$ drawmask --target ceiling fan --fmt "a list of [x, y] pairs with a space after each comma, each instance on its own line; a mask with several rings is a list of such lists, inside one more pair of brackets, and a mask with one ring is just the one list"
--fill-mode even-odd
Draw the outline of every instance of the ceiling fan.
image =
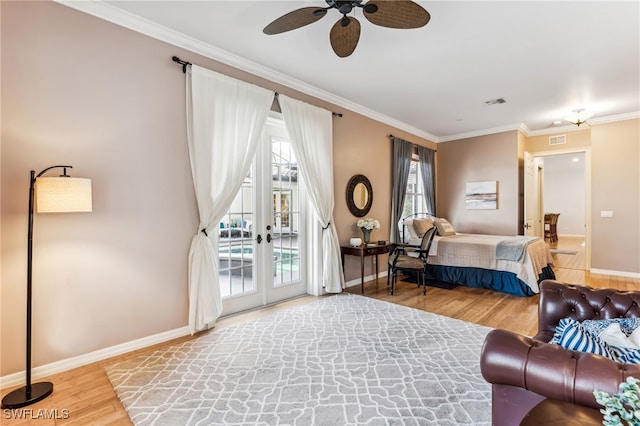
[[329, 9], [335, 9], [343, 15], [333, 26], [330, 32], [330, 43], [337, 56], [346, 57], [352, 54], [356, 47], [360, 36], [360, 23], [354, 16], [346, 16], [351, 13], [354, 8], [362, 8], [365, 18], [374, 24], [388, 28], [407, 29], [418, 28], [428, 24], [431, 15], [423, 8], [413, 1], [401, 0], [370, 0], [363, 5], [363, 0], [342, 1], [334, 0], [325, 0], [328, 7], [304, 7], [288, 13], [276, 19], [264, 28], [263, 32], [268, 35], [278, 34], [302, 27], [317, 21], [326, 15]]

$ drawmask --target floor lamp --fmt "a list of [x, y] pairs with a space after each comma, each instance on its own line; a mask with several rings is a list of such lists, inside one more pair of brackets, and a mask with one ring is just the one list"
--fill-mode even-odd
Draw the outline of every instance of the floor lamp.
[[[45, 169], [36, 175], [34, 170], [30, 172], [29, 204], [27, 251], [27, 290], [26, 313], [26, 384], [6, 395], [2, 400], [2, 409], [14, 409], [33, 404], [49, 396], [53, 391], [53, 383], [47, 382], [31, 383], [31, 360], [32, 296], [32, 260], [34, 205], [34, 200], [38, 213], [92, 212], [91, 179], [71, 178], [66, 171], [73, 166], [53, 166]], [[58, 168], [63, 169], [63, 174], [58, 177], [42, 177], [46, 172]]]

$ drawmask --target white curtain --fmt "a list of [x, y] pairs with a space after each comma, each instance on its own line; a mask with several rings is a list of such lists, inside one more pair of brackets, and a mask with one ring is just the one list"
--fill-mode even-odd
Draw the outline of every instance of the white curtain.
[[187, 73], [187, 128], [190, 160], [200, 220], [198, 231], [192, 240], [189, 256], [189, 328], [191, 333], [206, 328], [219, 317], [222, 311], [222, 303], [219, 286], [218, 249], [218, 231], [219, 223], [235, 197], [250, 167], [273, 100], [273, 92], [197, 66], [191, 65]]
[[333, 218], [334, 206], [332, 116], [331, 112], [285, 96], [281, 94], [278, 99], [296, 158], [300, 165], [300, 171], [312, 206], [316, 217], [316, 229], [312, 229], [306, 234], [311, 240], [312, 250], [308, 250], [308, 265], [314, 265], [315, 254], [321, 251], [322, 267], [322, 276], [309, 277], [308, 292], [313, 295], [321, 295], [324, 288], [328, 293], [340, 293], [344, 287], [344, 280], [341, 264], [340, 246]]

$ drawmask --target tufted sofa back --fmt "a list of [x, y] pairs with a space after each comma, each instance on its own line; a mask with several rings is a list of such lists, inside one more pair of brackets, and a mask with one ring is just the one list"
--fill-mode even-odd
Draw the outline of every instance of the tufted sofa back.
[[553, 280], [545, 280], [540, 285], [540, 296], [538, 318], [538, 334], [533, 338], [546, 342], [550, 341], [561, 318], [569, 317], [579, 321], [595, 319], [605, 319], [627, 317], [640, 317], [640, 291], [622, 291], [611, 289], [597, 289], [584, 286], [570, 285]]

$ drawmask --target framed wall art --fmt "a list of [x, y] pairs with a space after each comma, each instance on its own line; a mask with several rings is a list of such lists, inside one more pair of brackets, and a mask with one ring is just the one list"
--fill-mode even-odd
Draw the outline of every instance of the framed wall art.
[[484, 210], [497, 209], [497, 181], [482, 181], [478, 182], [466, 182], [465, 204], [467, 209], [473, 209]]

